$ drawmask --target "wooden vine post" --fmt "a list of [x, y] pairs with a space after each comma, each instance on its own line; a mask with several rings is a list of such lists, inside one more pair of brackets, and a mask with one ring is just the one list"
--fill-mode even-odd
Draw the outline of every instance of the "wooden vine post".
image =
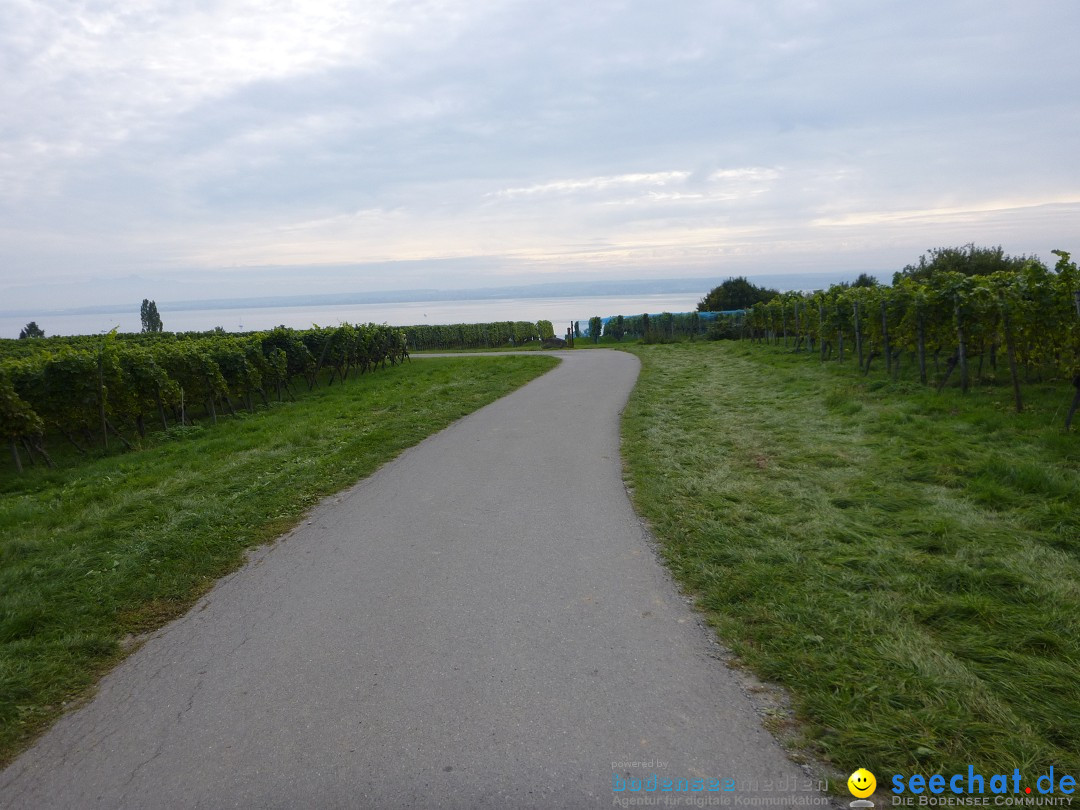
[[1019, 413], [1023, 411], [1023, 407], [1020, 384], [1016, 360], [1015, 346], [1012, 329], [1009, 308], [1005, 299], [1004, 291], [1000, 295], [1000, 302], [1004, 335], [1006, 344], [1011, 379], [1013, 387], [1016, 411]]
[[840, 305], [838, 300], [836, 308], [837, 318], [837, 336], [838, 362], [843, 362], [844, 356], [844, 352], [843, 331]]
[[887, 302], [883, 296], [881, 303], [881, 318], [882, 330], [883, 350], [885, 355], [887, 371], [892, 373], [892, 358], [889, 338], [887, 312]]
[[921, 300], [916, 299], [917, 315], [916, 320], [917, 342], [917, 350], [920, 373], [920, 382], [925, 385], [927, 380], [925, 341], [925, 314], [923, 309]]
[[[1073, 383], [1075, 390], [1075, 394], [1066, 418], [1065, 425], [1066, 432], [1071, 429], [1072, 420], [1077, 411], [1080, 406], [1080, 373], [1073, 376]], [[1073, 290], [1074, 303], [1078, 319], [1080, 319], [1080, 288]]]
[[1065, 421], [1065, 431], [1071, 430], [1071, 423], [1074, 416], [1080, 406], [1080, 373], [1073, 377], [1073, 384], [1076, 391]]
[[796, 338], [796, 344], [795, 351], [801, 351], [802, 337], [800, 325], [800, 311], [799, 302], [797, 299], [794, 303], [794, 319]]
[[860, 325], [860, 318], [859, 303], [856, 299], [853, 303], [854, 331], [858, 360], [858, 367], [860, 371], [863, 369], [864, 357], [862, 339]]
[[961, 386], [962, 392], [966, 394], [969, 388], [969, 383], [968, 368], [966, 354], [965, 335], [963, 325], [963, 317], [959, 294], [954, 294], [954, 311], [955, 315], [958, 345], [957, 348], [957, 359], [961, 375]]
[[98, 395], [99, 411], [104, 449], [108, 451], [108, 427], [106, 414], [105, 389], [103, 376], [104, 366], [104, 351], [105, 345], [103, 340], [98, 355]]
[[824, 305], [819, 299], [819, 337], [821, 357], [821, 361], [824, 362], [826, 358], [825, 322]]

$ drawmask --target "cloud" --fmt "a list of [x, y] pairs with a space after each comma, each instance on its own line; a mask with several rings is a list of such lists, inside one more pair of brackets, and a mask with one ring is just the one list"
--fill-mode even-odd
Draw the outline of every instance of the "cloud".
[[1053, 37], [1080, 26], [1077, 4], [940, 0], [725, 2], [687, 0], [677, 6], [610, 0], [584, 4], [466, 0], [321, 0], [309, 3], [220, 0], [185, 2], [13, 0], [0, 10], [0, 103], [10, 114], [0, 124], [0, 287], [35, 276], [62, 278], [118, 272], [168, 275], [177, 268], [432, 261], [431, 286], [440, 286], [448, 257], [527, 273], [580, 261], [596, 274], [665, 273], [684, 263], [720, 273], [791, 261], [818, 269], [842, 261], [866, 270], [901, 266], [935, 243], [998, 242], [1009, 233], [1008, 251], [1045, 253], [1079, 236], [1061, 217], [1080, 191], [1080, 156], [1074, 146], [1080, 115], [1073, 101], [1080, 65]]
[[551, 194], [569, 194], [591, 192], [601, 192], [617, 189], [648, 187], [663, 187], [686, 180], [691, 174], [686, 171], [668, 171], [664, 172], [638, 173], [609, 176], [592, 177], [585, 179], [565, 179], [546, 182], [525, 187], [505, 189], [491, 195], [501, 199], [511, 199]]

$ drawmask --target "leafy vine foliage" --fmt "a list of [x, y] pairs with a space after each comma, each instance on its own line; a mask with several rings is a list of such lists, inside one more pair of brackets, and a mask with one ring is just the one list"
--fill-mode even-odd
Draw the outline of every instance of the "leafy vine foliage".
[[942, 388], [952, 380], [966, 392], [973, 380], [1008, 374], [1018, 412], [1023, 409], [1022, 383], [1034, 379], [1068, 379], [1077, 390], [1066, 420], [1067, 429], [1080, 403], [1080, 273], [1068, 252], [1054, 251], [1058, 259], [1052, 270], [1037, 259], [1007, 257], [999, 249], [968, 248], [941, 249], [894, 276], [893, 285], [838, 285], [811, 293], [786, 292], [727, 317], [730, 335], [758, 342], [780, 342], [819, 354], [821, 360], [855, 357], [860, 372], [868, 374], [873, 364], [898, 377], [902, 363], [914, 364], [921, 382]]
[[8, 446], [16, 469], [22, 470], [20, 447], [32, 462], [52, 463], [45, 449], [45, 436], [65, 440], [83, 454], [97, 444], [108, 449], [110, 438], [130, 447], [132, 434], [144, 435], [151, 421], [166, 429], [204, 417], [216, 422], [220, 414], [268, 406], [271, 398], [293, 397], [293, 388], [299, 381], [313, 389], [322, 377], [330, 386], [354, 373], [362, 374], [402, 362], [409, 355], [404, 331], [386, 326], [344, 324], [340, 326], [297, 331], [281, 327], [269, 331], [235, 335], [224, 333], [165, 333], [154, 330], [133, 334], [0, 341], [0, 436]]
[[550, 321], [540, 321], [536, 323], [521, 321], [513, 322], [508, 321], [491, 323], [409, 326], [403, 328], [408, 347], [414, 351], [432, 350], [491, 348], [507, 346], [520, 346], [554, 336], [554, 329]]

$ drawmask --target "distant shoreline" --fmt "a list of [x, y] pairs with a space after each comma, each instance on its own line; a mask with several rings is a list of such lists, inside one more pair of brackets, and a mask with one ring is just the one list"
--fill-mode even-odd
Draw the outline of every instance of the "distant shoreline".
[[[367, 306], [387, 304], [440, 303], [536, 299], [617, 297], [686, 294], [704, 295], [711, 289], [735, 273], [707, 277], [587, 282], [554, 282], [526, 285], [464, 289], [422, 289], [301, 295], [288, 295], [177, 301], [157, 300], [161, 312], [173, 312], [340, 306]], [[760, 286], [805, 290], [827, 287], [836, 282], [855, 279], [859, 272], [842, 272], [795, 274], [743, 274]], [[133, 303], [127, 301], [93, 306], [47, 310], [23, 308], [0, 311], [0, 317], [37, 318], [60, 316], [121, 314], [130, 312]]]

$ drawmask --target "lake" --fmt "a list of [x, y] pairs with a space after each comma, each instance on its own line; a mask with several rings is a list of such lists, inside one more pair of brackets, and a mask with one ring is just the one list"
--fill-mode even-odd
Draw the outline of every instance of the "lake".
[[[318, 326], [335, 326], [341, 323], [384, 323], [396, 326], [424, 324], [479, 323], [499, 321], [553, 321], [556, 334], [564, 333], [568, 325], [577, 319], [585, 329], [588, 318], [595, 316], [633, 315], [693, 311], [707, 289], [697, 294], [689, 293], [568, 298], [523, 298], [410, 302], [372, 304], [171, 310], [168, 305], [158, 305], [164, 328], [169, 331], [207, 331], [219, 326], [230, 332], [268, 329], [280, 325], [301, 329]], [[118, 327], [121, 332], [139, 332], [141, 325], [137, 301], [127, 310], [103, 313], [47, 313], [39, 315], [0, 315], [0, 337], [15, 338], [28, 321], [35, 320], [47, 335], [97, 334]]]

